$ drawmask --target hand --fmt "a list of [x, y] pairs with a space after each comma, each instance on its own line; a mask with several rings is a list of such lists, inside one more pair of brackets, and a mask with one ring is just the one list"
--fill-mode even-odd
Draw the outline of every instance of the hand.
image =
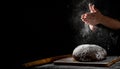
[[98, 27], [94, 26], [98, 24], [102, 22], [100, 21], [103, 20], [103, 16], [99, 10], [95, 8], [95, 6], [91, 4], [89, 4], [89, 8], [90, 12], [88, 13], [84, 13], [86, 14], [81, 15], [81, 18], [84, 23], [88, 24], [90, 29], [93, 31]]
[[81, 15], [81, 18], [84, 23], [91, 25], [94, 25], [92, 26], [99, 24], [101, 21], [103, 16], [99, 10], [95, 8], [95, 6], [91, 4], [89, 4], [89, 7], [90, 13], [86, 13]]

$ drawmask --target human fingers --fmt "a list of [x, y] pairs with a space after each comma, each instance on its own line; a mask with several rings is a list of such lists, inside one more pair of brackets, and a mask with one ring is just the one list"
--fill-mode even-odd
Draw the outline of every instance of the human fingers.
[[99, 12], [99, 10], [94, 6], [96, 5], [92, 5], [90, 2], [89, 5], [89, 9], [91, 13]]
[[89, 9], [92, 14], [93, 12], [92, 5], [93, 4], [89, 3]]
[[100, 12], [95, 6], [96, 5], [92, 5], [92, 8], [93, 12], [101, 13]]
[[87, 15], [86, 14], [82, 14], [81, 17], [81, 19], [85, 19]]
[[84, 14], [82, 14], [81, 17], [82, 20], [84, 18]]
[[85, 19], [83, 14], [81, 17], [81, 19], [85, 24], [86, 22], [86, 17]]
[[81, 19], [85, 24], [89, 24], [89, 23], [88, 19], [84, 18], [85, 19]]

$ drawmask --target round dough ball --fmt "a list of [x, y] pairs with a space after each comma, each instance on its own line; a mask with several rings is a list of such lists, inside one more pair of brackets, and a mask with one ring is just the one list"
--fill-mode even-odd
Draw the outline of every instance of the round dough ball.
[[75, 60], [80, 61], [87, 61], [85, 62], [90, 61], [99, 61], [105, 59], [107, 55], [107, 53], [105, 49], [97, 45], [91, 44], [84, 44], [77, 46], [73, 51], [72, 55]]

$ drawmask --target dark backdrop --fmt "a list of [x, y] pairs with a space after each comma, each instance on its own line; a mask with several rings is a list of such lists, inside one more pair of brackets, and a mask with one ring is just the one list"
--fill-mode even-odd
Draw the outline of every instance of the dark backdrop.
[[27, 2], [25, 3], [26, 7], [24, 9], [24, 28], [23, 39], [21, 41], [22, 45], [16, 47], [16, 52], [17, 62], [16, 60], [17, 65], [16, 66], [24, 63], [27, 62], [43, 58], [59, 55], [69, 54], [73, 52], [72, 51], [76, 46], [73, 39], [74, 35], [74, 32], [71, 25], [72, 25], [70, 21], [72, 16], [72, 1], [70, 0], [59, 0], [53, 1], [49, 0], [51, 1], [44, 1], [32, 3]]

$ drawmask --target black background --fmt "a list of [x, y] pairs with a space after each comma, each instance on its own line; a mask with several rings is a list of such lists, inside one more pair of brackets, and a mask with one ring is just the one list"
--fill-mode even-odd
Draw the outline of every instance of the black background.
[[73, 38], [74, 38], [74, 32], [72, 28], [70, 20], [72, 16], [72, 0], [59, 0], [53, 1], [49, 0], [51, 1], [32, 2], [25, 2], [24, 5], [25, 5], [24, 12], [24, 28], [23, 39], [21, 41], [22, 46], [17, 46], [16, 49], [16, 53], [15, 55], [17, 59], [16, 64], [16, 66], [18, 66], [24, 63], [35, 60], [48, 57], [54, 56], [58, 55], [71, 54], [73, 49], [76, 47], [76, 43], [75, 45]]

